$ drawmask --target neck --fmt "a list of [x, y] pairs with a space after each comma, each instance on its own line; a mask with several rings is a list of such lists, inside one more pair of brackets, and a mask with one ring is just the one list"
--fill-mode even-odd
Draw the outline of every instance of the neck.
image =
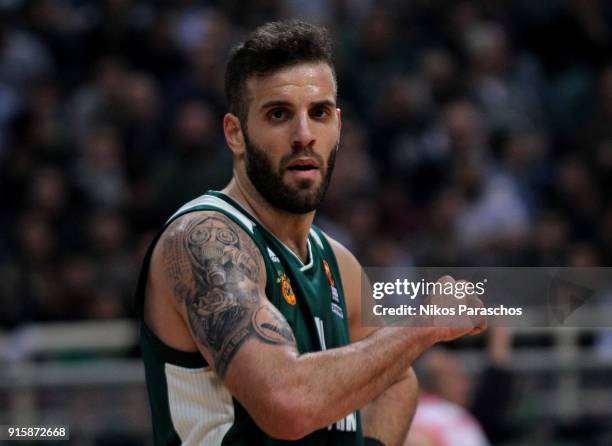
[[297, 214], [291, 213], [275, 208], [267, 202], [248, 180], [241, 181], [240, 177], [234, 171], [234, 176], [230, 183], [221, 191], [239, 203], [244, 207], [267, 229], [292, 250], [306, 263], [308, 255], [307, 238], [314, 218], [315, 210], [306, 214]]

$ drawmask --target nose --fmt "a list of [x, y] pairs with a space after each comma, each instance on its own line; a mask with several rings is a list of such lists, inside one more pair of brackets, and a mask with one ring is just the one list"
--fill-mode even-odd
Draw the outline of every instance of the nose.
[[292, 139], [291, 143], [293, 148], [312, 147], [315, 141], [315, 137], [312, 128], [312, 123], [310, 117], [307, 113], [302, 113], [296, 116], [295, 125], [293, 132]]

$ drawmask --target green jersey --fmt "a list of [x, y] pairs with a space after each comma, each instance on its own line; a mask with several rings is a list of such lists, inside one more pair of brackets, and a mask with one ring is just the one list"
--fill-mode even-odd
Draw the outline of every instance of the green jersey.
[[[146, 326], [141, 317], [140, 326], [141, 346], [144, 362], [156, 445], [219, 445], [223, 446], [256, 445], [275, 446], [287, 444], [312, 445], [363, 445], [360, 417], [358, 411], [295, 442], [273, 439], [259, 429], [249, 414], [230, 393], [216, 373], [206, 362], [200, 353], [179, 351], [165, 344]], [[177, 218], [189, 212], [208, 210], [220, 212], [230, 218], [250, 236], [258, 247], [265, 262], [267, 278], [266, 296], [281, 312], [291, 326], [300, 353], [312, 352], [343, 346], [349, 343], [348, 318], [339, 270], [333, 250], [321, 230], [312, 225], [307, 241], [308, 259], [306, 264], [235, 201], [220, 192], [210, 191], [181, 208], [169, 219], [164, 228]], [[144, 304], [145, 289], [151, 255], [163, 229], [151, 245], [144, 260], [137, 291], [138, 307], [141, 314]]]

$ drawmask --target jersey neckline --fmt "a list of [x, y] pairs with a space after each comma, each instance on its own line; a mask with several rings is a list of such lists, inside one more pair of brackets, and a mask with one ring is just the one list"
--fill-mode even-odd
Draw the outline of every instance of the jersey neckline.
[[210, 190], [205, 193], [207, 194], [215, 196], [226, 201], [243, 213], [250, 219], [258, 224], [261, 228], [278, 242], [299, 264], [302, 272], [312, 267], [314, 262], [310, 237], [311, 228], [309, 231], [309, 235], [307, 236], [308, 262], [304, 263], [298, 255], [275, 235], [272, 231], [267, 228], [262, 222], [257, 219], [250, 213], [238, 202], [221, 191]]

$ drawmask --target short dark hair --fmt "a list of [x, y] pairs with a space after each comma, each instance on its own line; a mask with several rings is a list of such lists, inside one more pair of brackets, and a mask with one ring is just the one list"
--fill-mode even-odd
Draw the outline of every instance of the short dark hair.
[[243, 126], [246, 125], [247, 109], [247, 95], [246, 82], [251, 77], [269, 74], [281, 69], [301, 63], [316, 62], [324, 62], [329, 65], [335, 78], [332, 42], [326, 29], [300, 20], [269, 22], [257, 28], [249, 35], [245, 41], [238, 44], [231, 50], [225, 73], [225, 94], [229, 112], [237, 116], [241, 121]]

